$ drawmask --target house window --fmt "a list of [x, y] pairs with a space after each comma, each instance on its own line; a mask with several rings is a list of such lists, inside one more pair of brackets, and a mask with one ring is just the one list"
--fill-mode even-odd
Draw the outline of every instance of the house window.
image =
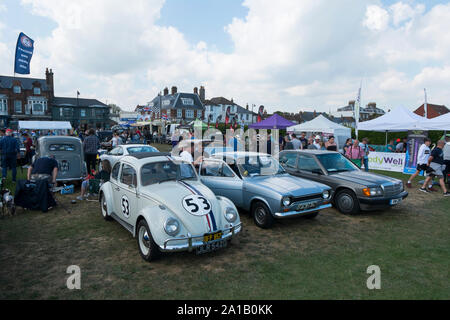
[[183, 110], [179, 109], [177, 111], [177, 118], [180, 119], [182, 118], [182, 111]]
[[64, 108], [59, 108], [59, 114], [62, 119], [63, 115]]
[[202, 111], [200, 110], [198, 111], [197, 112], [197, 116], [200, 120], [202, 117]]
[[86, 117], [86, 109], [81, 109], [80, 112], [80, 116], [82, 117]]
[[2, 115], [6, 115], [8, 114], [7, 105], [7, 99], [0, 99], [0, 114]]
[[15, 100], [14, 103], [14, 109], [15, 113], [22, 113], [22, 101], [18, 100]]
[[188, 106], [194, 105], [194, 100], [190, 98], [181, 98], [182, 104], [185, 105], [190, 105]]
[[44, 108], [43, 104], [39, 103], [34, 103], [33, 106], [33, 114], [37, 114], [42, 113], [40, 114], [44, 113]]
[[185, 111], [186, 117], [187, 118], [189, 119], [194, 118], [194, 111], [192, 110], [187, 110]]
[[40, 95], [41, 93], [41, 89], [38, 87], [34, 87], [33, 89], [33, 93], [37, 95]]
[[13, 87], [13, 91], [16, 95], [17, 94], [21, 93], [21, 87], [19, 86], [15, 86]]

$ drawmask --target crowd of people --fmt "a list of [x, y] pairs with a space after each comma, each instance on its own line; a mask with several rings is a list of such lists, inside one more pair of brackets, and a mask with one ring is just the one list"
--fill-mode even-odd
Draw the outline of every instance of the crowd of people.
[[[0, 144], [2, 175], [5, 179], [9, 168], [12, 172], [12, 180], [16, 182], [17, 174], [16, 167], [20, 152], [20, 147], [25, 148], [24, 163], [28, 170], [28, 179], [44, 174], [48, 176], [50, 181], [55, 183], [57, 171], [56, 159], [44, 159], [37, 163], [32, 163], [35, 143], [38, 137], [44, 135], [65, 135], [62, 132], [48, 130], [44, 131], [34, 130], [15, 131], [8, 129], [0, 131]], [[307, 138], [306, 131], [300, 134], [288, 133], [279, 139], [280, 150], [326, 150], [340, 152], [359, 167], [369, 172], [369, 162], [368, 155], [371, 150], [368, 138], [364, 138], [360, 141], [356, 139], [348, 138], [341, 150], [339, 150], [334, 136], [326, 136], [314, 135]], [[426, 192], [436, 191], [432, 186], [433, 179], [437, 179], [445, 195], [450, 194], [445, 185], [444, 179], [450, 171], [450, 137], [446, 137], [447, 141], [442, 140], [438, 141], [435, 148], [431, 150], [431, 140], [426, 138], [418, 153], [417, 171], [408, 180], [407, 186], [411, 188], [411, 181], [422, 172], [426, 172], [426, 179], [419, 191]], [[70, 136], [75, 136], [81, 139], [85, 156], [85, 160], [88, 174], [91, 178], [98, 174], [97, 169], [97, 157], [101, 144], [98, 133], [104, 129], [88, 130], [75, 129], [64, 133]], [[166, 137], [156, 132], [152, 133], [147, 127], [141, 130], [137, 128], [125, 129], [118, 131], [114, 131], [112, 137], [107, 141], [112, 149], [122, 144], [135, 143], [149, 144], [154, 143], [166, 143]], [[407, 138], [389, 141], [385, 148], [385, 152], [405, 153], [407, 148]], [[265, 137], [258, 135], [252, 137], [258, 151], [262, 150], [261, 145], [265, 140], [267, 153], [272, 153], [273, 137], [269, 134]], [[195, 139], [192, 132], [181, 133], [176, 129], [171, 136], [172, 147], [175, 148], [184, 139]], [[180, 156], [184, 159], [195, 164], [202, 160], [192, 158], [193, 150], [191, 144], [186, 144], [181, 148]], [[246, 150], [249, 140], [243, 148], [239, 136], [234, 136], [228, 140], [224, 139], [224, 144], [234, 150]], [[87, 189], [85, 184], [83, 189]]]

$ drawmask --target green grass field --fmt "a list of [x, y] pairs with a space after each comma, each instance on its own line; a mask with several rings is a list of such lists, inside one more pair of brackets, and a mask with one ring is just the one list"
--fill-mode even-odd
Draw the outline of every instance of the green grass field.
[[[257, 229], [248, 214], [240, 213], [245, 229], [228, 249], [200, 256], [189, 253], [166, 254], [153, 263], [145, 263], [139, 255], [136, 240], [117, 223], [103, 221], [98, 202], [69, 203], [76, 195], [56, 196], [69, 212], [60, 206], [45, 214], [17, 209], [17, 216], [0, 219], [0, 299], [450, 299], [449, 267], [450, 263], [450, 199], [442, 197], [441, 193], [423, 194], [414, 188], [407, 199], [398, 206], [386, 211], [366, 213], [354, 216], [345, 216], [333, 209], [324, 210], [315, 220], [294, 219], [277, 222], [271, 230]], [[366, 288], [367, 268], [371, 265], [378, 265], [381, 270], [381, 290], [370, 290]], [[81, 290], [68, 290], [66, 268], [71, 265], [78, 265], [81, 269]], [[407, 176], [394, 174], [406, 180]]]

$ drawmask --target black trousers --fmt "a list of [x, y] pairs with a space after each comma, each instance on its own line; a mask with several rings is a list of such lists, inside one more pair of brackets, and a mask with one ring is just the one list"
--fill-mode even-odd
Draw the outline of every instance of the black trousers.
[[91, 173], [91, 170], [96, 170], [96, 168], [97, 154], [85, 154], [85, 160], [87, 168], [88, 175], [89, 174]]

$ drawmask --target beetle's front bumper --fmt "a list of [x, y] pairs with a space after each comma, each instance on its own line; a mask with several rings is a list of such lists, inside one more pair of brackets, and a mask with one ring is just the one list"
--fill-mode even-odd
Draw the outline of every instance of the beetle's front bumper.
[[328, 204], [323, 204], [314, 208], [309, 209], [300, 211], [296, 211], [278, 212], [274, 213], [274, 216], [277, 218], [286, 218], [299, 216], [303, 216], [313, 212], [316, 212], [324, 209], [329, 208], [332, 206], [330, 203], [326, 203]]
[[[165, 240], [163, 246], [159, 246], [161, 251], [166, 252], [191, 251], [196, 248], [202, 246], [206, 244], [203, 240], [204, 235], [200, 235], [198, 236], [194, 236], [174, 238], [169, 239]], [[242, 223], [237, 224], [223, 230], [223, 235], [221, 239], [213, 241], [207, 242], [210, 243], [225, 240], [231, 239], [235, 235], [241, 231], [242, 227]], [[173, 242], [177, 242], [174, 244], [169, 244]]]

